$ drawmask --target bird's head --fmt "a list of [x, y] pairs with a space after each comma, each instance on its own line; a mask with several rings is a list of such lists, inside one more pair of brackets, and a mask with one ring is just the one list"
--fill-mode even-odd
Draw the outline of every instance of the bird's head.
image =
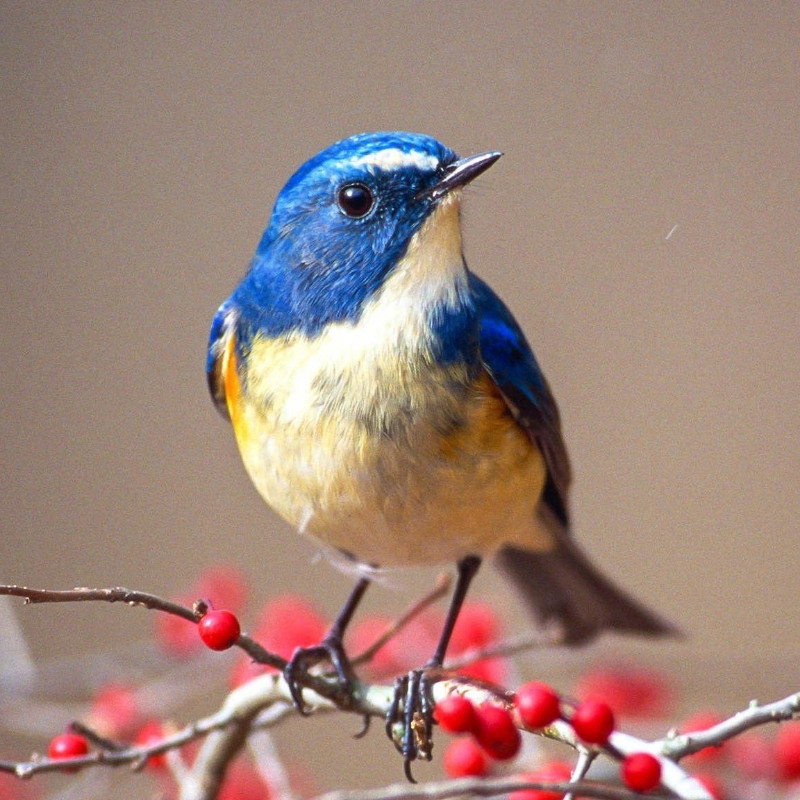
[[[447, 246], [461, 248], [458, 226], [458, 204], [461, 187], [493, 164], [501, 156], [496, 151], [462, 159], [431, 136], [408, 133], [367, 133], [339, 141], [309, 160], [290, 178], [278, 197], [268, 226], [256, 252], [251, 270], [237, 293], [239, 303], [259, 313], [259, 327], [277, 334], [291, 328], [312, 335], [330, 322], [356, 320], [367, 300], [375, 294], [406, 254], [415, 237], [426, 224], [432, 252], [429, 260], [436, 260], [437, 239], [449, 238]], [[436, 211], [450, 209], [438, 226]]]

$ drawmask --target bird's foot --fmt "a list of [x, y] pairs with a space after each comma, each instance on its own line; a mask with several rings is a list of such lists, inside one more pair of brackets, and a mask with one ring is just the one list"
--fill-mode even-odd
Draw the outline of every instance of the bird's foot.
[[283, 674], [295, 707], [300, 714], [306, 716], [308, 713], [302, 695], [304, 676], [308, 675], [311, 668], [323, 662], [329, 662], [335, 671], [339, 682], [337, 693], [337, 704], [345, 708], [352, 698], [355, 682], [355, 674], [340, 639], [336, 637], [328, 637], [317, 646], [305, 648], [297, 648], [283, 670]]
[[386, 717], [386, 733], [403, 757], [405, 775], [410, 782], [416, 783], [411, 773], [411, 763], [418, 759], [430, 761], [432, 757], [432, 734], [434, 705], [432, 693], [432, 679], [429, 671], [439, 666], [430, 664], [420, 669], [414, 670], [396, 680], [393, 699]]

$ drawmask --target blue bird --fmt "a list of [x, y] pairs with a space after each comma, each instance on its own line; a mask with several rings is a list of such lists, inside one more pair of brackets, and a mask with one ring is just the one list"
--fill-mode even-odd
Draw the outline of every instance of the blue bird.
[[[392, 715], [407, 723], [400, 747], [406, 762], [429, 755], [430, 715], [425, 701], [426, 669], [441, 666], [460, 606], [482, 558], [492, 554], [543, 623], [559, 625], [566, 643], [584, 642], [605, 629], [648, 634], [669, 634], [671, 627], [604, 578], [580, 551], [569, 532], [568, 496], [570, 468], [555, 401], [531, 349], [513, 315], [490, 287], [467, 268], [462, 249], [460, 206], [463, 187], [495, 163], [501, 154], [493, 151], [463, 159], [428, 135], [397, 132], [360, 134], [335, 143], [301, 166], [281, 191], [247, 275], [219, 309], [212, 324], [207, 366], [210, 391], [221, 412], [231, 420], [245, 469], [266, 502], [294, 527], [360, 568], [360, 580], [323, 643], [295, 654], [285, 672], [300, 711], [302, 671], [313, 663], [330, 658], [347, 690], [354, 676], [342, 646], [342, 635], [376, 568], [449, 562], [458, 564], [458, 579], [439, 646], [428, 663], [400, 683]], [[419, 709], [428, 710], [425, 735], [412, 735], [410, 721]]]

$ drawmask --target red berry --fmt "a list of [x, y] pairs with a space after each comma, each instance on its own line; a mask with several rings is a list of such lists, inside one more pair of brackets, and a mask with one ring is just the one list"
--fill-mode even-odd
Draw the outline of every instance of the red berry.
[[497, 685], [504, 685], [507, 672], [507, 665], [505, 660], [500, 658], [487, 658], [478, 660], [457, 669], [458, 675], [484, 682]]
[[0, 774], [0, 800], [39, 800], [40, 794], [36, 791], [39, 787], [31, 785], [40, 782], [22, 781], [12, 773], [6, 773], [4, 772]]
[[[720, 723], [723, 719], [714, 712], [706, 711], [701, 711], [688, 718], [678, 729], [681, 734], [689, 734], [702, 732]], [[705, 747], [689, 757], [696, 763], [716, 759], [720, 754], [722, 745]]]
[[661, 765], [658, 759], [649, 753], [640, 752], [631, 754], [625, 757], [621, 766], [621, 772], [622, 780], [628, 788], [638, 792], [646, 792], [658, 786], [661, 778]]
[[268, 672], [275, 672], [275, 670], [267, 665], [259, 664], [250, 657], [245, 654], [242, 658], [236, 661], [229, 675], [229, 684], [231, 688], [236, 688]]
[[[523, 774], [518, 777], [522, 780], [543, 783], [565, 783], [570, 780], [572, 772], [571, 766], [563, 762], [551, 762], [532, 772]], [[538, 789], [520, 789], [509, 794], [508, 800], [562, 800], [564, 793]]]
[[109, 683], [99, 689], [93, 700], [89, 716], [89, 724], [96, 731], [109, 738], [123, 738], [128, 736], [140, 722], [140, 712], [135, 694], [132, 688], [119, 684]]
[[264, 779], [252, 763], [244, 759], [238, 758], [231, 763], [226, 771], [225, 778], [217, 796], [217, 800], [270, 800], [272, 794]]
[[87, 755], [89, 751], [88, 742], [84, 737], [78, 734], [70, 732], [66, 732], [56, 736], [50, 741], [48, 748], [48, 755], [52, 760], [71, 759]]
[[508, 760], [517, 755], [521, 745], [521, 736], [508, 709], [492, 704], [486, 704], [476, 708], [477, 720], [477, 725], [474, 731], [477, 741], [488, 755], [497, 760]]
[[625, 715], [643, 717], [656, 717], [666, 715], [673, 701], [674, 691], [667, 677], [652, 669], [632, 666], [622, 664], [595, 668], [585, 673], [578, 681], [574, 689], [575, 696], [582, 700], [587, 698], [602, 699], [610, 705], [618, 715]]
[[482, 649], [498, 638], [499, 632], [499, 626], [497, 615], [491, 607], [484, 603], [477, 601], [466, 601], [460, 611], [449, 644], [449, 654], [458, 655], [473, 649]]
[[[349, 631], [347, 652], [357, 655], [373, 645], [390, 627], [393, 621], [389, 618], [376, 615], [370, 615], [356, 622]], [[399, 658], [400, 654], [394, 644], [394, 640], [390, 638], [373, 656], [364, 669], [374, 677], [387, 677], [406, 671], [404, 662]]]
[[[163, 613], [155, 615], [156, 637], [163, 649], [170, 654], [179, 658], [186, 658], [201, 649], [201, 643], [198, 639], [196, 626], [193, 622], [172, 614]], [[192, 608], [195, 596], [184, 595], [172, 598], [173, 602]]]
[[435, 709], [435, 719], [444, 730], [450, 733], [467, 733], [476, 730], [478, 718], [474, 704], [465, 696], [452, 694], [438, 702]]
[[603, 701], [590, 699], [578, 705], [570, 719], [570, 723], [578, 736], [587, 743], [601, 745], [606, 744], [615, 726], [614, 715], [609, 705]]
[[222, 609], [212, 609], [207, 612], [198, 623], [198, 630], [200, 637], [206, 646], [213, 650], [220, 651], [228, 649], [236, 642], [241, 632], [238, 620], [232, 612]]
[[209, 600], [218, 608], [227, 608], [236, 613], [241, 611], [247, 600], [248, 588], [246, 579], [242, 572], [233, 566], [221, 564], [208, 568], [198, 577], [195, 587], [195, 596]]
[[725, 800], [726, 796], [723, 786], [717, 777], [707, 774], [702, 774], [693, 776], [706, 790], [715, 800]]
[[[134, 744], [138, 747], [147, 747], [161, 741], [165, 736], [162, 726], [158, 720], [153, 719], [144, 723], [137, 733], [134, 739]], [[162, 752], [149, 757], [147, 761], [147, 767], [161, 768], [166, 765], [166, 757]]]
[[786, 780], [795, 780], [800, 779], [800, 722], [788, 722], [779, 727], [774, 743], [775, 757], [781, 777]]
[[455, 778], [473, 776], [478, 777], [486, 774], [489, 766], [487, 758], [480, 746], [471, 737], [463, 737], [452, 740], [448, 743], [443, 756], [443, 766], [446, 773], [449, 777]]
[[282, 595], [271, 600], [264, 606], [259, 623], [256, 629], [255, 638], [268, 650], [288, 659], [298, 647], [308, 647], [318, 645], [324, 637], [328, 627], [327, 623], [307, 599], [294, 595]]
[[734, 768], [741, 776], [750, 781], [766, 781], [774, 779], [777, 771], [777, 759], [770, 742], [760, 733], [755, 731], [750, 731], [734, 737], [726, 742], [726, 748], [730, 762]]
[[560, 717], [560, 699], [558, 695], [552, 688], [545, 684], [537, 682], [531, 682], [524, 685], [517, 690], [515, 697], [515, 705], [520, 718], [525, 726], [529, 728], [540, 728], [548, 726]]

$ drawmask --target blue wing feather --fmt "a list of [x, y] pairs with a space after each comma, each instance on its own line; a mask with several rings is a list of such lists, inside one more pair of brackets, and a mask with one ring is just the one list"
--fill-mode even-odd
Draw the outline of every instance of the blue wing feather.
[[470, 272], [470, 287], [480, 318], [480, 345], [483, 364], [504, 397], [518, 424], [525, 430], [544, 456], [548, 471], [548, 479], [542, 498], [563, 526], [568, 526], [567, 494], [571, 478], [571, 470], [565, 445], [562, 437], [559, 413], [552, 394], [531, 348], [520, 327], [507, 307], [487, 284]]

